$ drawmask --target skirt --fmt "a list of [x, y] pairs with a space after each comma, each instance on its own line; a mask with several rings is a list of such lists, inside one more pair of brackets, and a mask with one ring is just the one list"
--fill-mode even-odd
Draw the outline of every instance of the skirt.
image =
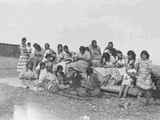
[[25, 68], [27, 63], [29, 59], [28, 56], [23, 56], [25, 55], [21, 56], [20, 56], [17, 66], [17, 72], [21, 72], [21, 71], [25, 69], [23, 68]]

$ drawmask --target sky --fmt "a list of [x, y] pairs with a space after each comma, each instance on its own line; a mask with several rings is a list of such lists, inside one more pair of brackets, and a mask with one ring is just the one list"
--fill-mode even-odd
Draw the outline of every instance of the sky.
[[1, 17], [0, 24], [0, 42], [16, 44], [19, 44], [22, 37], [27, 37], [27, 39], [33, 43], [37, 42], [42, 45], [47, 42], [51, 43], [52, 48], [56, 49], [57, 44], [60, 43], [69, 45], [70, 49], [77, 52], [80, 45], [84, 45], [86, 46], [90, 44], [91, 40], [97, 40], [98, 44], [103, 50], [109, 41], [113, 41], [115, 48], [122, 50], [125, 55], [128, 50], [134, 50], [139, 57], [139, 53], [143, 50], [148, 50], [151, 55], [151, 58], [154, 64], [160, 64], [160, 55], [156, 53], [159, 51], [160, 25], [160, 17], [159, 10], [160, 0], [95, 0], [0, 0], [0, 13]]

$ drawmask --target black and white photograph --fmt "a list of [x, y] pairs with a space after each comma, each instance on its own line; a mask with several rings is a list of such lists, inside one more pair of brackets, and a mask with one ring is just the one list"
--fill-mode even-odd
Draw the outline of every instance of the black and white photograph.
[[160, 57], [159, 53], [160, 49], [160, 13], [160, 0], [0, 0], [0, 120], [160, 120]]

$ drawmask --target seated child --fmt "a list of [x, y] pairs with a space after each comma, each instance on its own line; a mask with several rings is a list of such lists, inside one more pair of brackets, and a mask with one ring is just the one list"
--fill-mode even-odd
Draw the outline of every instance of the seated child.
[[33, 62], [29, 61], [31, 62], [29, 62], [26, 64], [26, 68], [20, 73], [19, 78], [20, 80], [21, 78], [22, 82], [26, 87], [27, 88], [29, 88], [33, 86], [33, 81], [37, 79], [37, 75], [36, 74], [33, 70]]
[[[84, 91], [83, 95], [92, 96], [96, 96], [100, 94], [100, 81], [99, 81], [96, 73], [94, 73], [92, 68], [88, 68], [87, 71], [87, 78], [83, 81], [82, 82], [82, 83], [83, 93]], [[81, 93], [82, 95], [82, 92]]]
[[68, 84], [66, 80], [65, 79], [65, 75], [63, 71], [63, 66], [59, 65], [58, 67], [57, 65], [57, 69], [55, 73], [58, 81], [59, 83], [59, 88], [66, 88], [67, 86], [66, 85]]
[[119, 97], [125, 97], [123, 98], [127, 97], [128, 91], [131, 86], [132, 86], [135, 81], [136, 75], [136, 70], [133, 64], [131, 64], [127, 67], [129, 68], [126, 68], [126, 74], [124, 74], [123, 78], [122, 85], [121, 89], [119, 93]]
[[39, 87], [43, 88], [43, 89], [48, 91], [51, 92], [56, 92], [58, 87], [58, 83], [57, 78], [53, 71], [52, 66], [53, 65], [47, 64], [46, 63], [46, 67], [44, 71], [40, 73], [39, 81], [40, 83], [39, 82]]

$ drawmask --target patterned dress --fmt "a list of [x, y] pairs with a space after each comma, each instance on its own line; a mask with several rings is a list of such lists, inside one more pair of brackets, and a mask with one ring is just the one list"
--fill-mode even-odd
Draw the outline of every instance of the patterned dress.
[[137, 86], [145, 90], [151, 89], [153, 86], [151, 78], [151, 71], [152, 65], [152, 61], [148, 60], [145, 61], [141, 60], [138, 64], [138, 69], [139, 67], [138, 71], [137, 84]]
[[20, 55], [19, 60], [17, 66], [17, 72], [20, 72], [25, 69], [27, 63], [29, 59], [29, 57], [26, 46], [22, 46], [21, 44], [20, 49]]

